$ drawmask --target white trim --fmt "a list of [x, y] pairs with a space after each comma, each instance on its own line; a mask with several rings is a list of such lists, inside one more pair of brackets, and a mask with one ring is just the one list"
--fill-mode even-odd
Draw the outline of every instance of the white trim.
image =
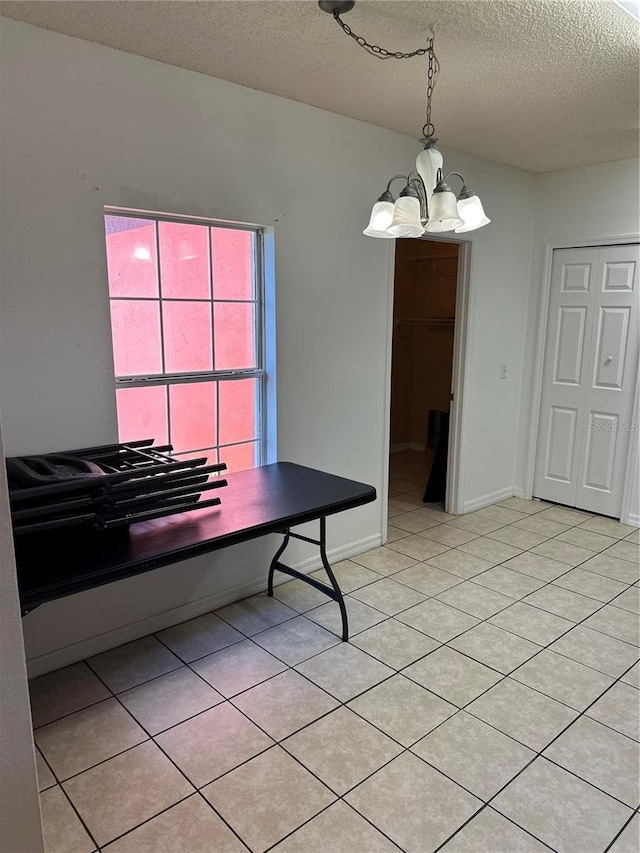
[[262, 464], [278, 462], [278, 418], [277, 395], [277, 347], [276, 330], [277, 326], [276, 307], [275, 231], [273, 226], [265, 226], [263, 230], [261, 267], [262, 265], [262, 282], [263, 292], [262, 297], [263, 325], [262, 330], [263, 362], [265, 373], [263, 380], [263, 429], [262, 440], [263, 457]]
[[170, 627], [226, 605], [234, 601], [264, 590], [264, 578], [242, 584], [196, 600], [115, 629], [54, 650], [45, 654], [27, 660], [27, 670], [29, 679], [60, 668], [140, 638], [157, 631]]
[[[640, 232], [603, 237], [594, 237], [587, 239], [544, 244], [544, 256], [543, 275], [539, 307], [536, 349], [534, 363], [534, 373], [531, 400], [532, 405], [527, 454], [527, 462], [524, 488], [518, 490], [525, 499], [532, 499], [542, 388], [542, 383], [548, 314], [551, 286], [551, 271], [554, 251], [567, 248], [596, 248], [640, 242]], [[623, 489], [623, 508], [621, 519], [629, 512], [633, 485], [632, 481], [635, 467], [632, 463], [634, 458], [632, 454], [635, 445], [635, 453], [638, 453], [637, 435], [629, 442], [627, 472]]]
[[394, 304], [395, 252], [395, 241], [388, 241], [388, 276], [387, 313], [387, 343], [385, 361], [385, 369], [386, 383], [383, 401], [382, 421], [384, 425], [383, 432], [383, 449], [382, 482], [380, 491], [381, 523], [381, 543], [385, 544], [387, 540], [388, 512], [388, 504], [391, 428], [391, 388], [392, 350], [394, 323], [394, 316], [393, 312]]
[[450, 408], [449, 437], [445, 502], [445, 512], [456, 515], [463, 513], [465, 467], [462, 462], [467, 430], [465, 420], [466, 408], [464, 404], [464, 379], [471, 357], [473, 333], [469, 322], [472, 297], [470, 283], [472, 275], [474, 257], [471, 241], [458, 242], [458, 264], [451, 391], [453, 396]]
[[406, 442], [401, 444], [390, 446], [390, 454], [401, 452], [407, 450], [413, 450], [422, 453], [426, 452], [426, 445], [413, 442]]
[[[27, 661], [28, 678], [36, 677], [145, 636], [217, 609], [240, 599], [265, 591], [266, 578], [262, 577], [253, 581], [246, 582], [179, 606], [144, 619], [55, 650]], [[328, 551], [329, 562], [333, 564], [381, 545], [382, 538], [379, 533]], [[306, 574], [322, 567], [320, 556], [314, 556], [295, 564], [291, 566]], [[274, 586], [291, 579], [285, 575], [276, 575]]]
[[543, 272], [543, 282], [541, 290], [538, 318], [537, 340], [536, 344], [532, 393], [532, 405], [529, 436], [529, 448], [523, 498], [532, 500], [539, 420], [542, 392], [542, 384], [548, 315], [551, 286], [551, 274], [554, 246], [545, 243], [545, 252]]
[[389, 450], [390, 454], [401, 452], [410, 449], [410, 443], [408, 442], [403, 443], [391, 446]]
[[199, 223], [216, 227], [234, 229], [259, 230], [263, 228], [262, 224], [231, 220], [218, 220], [214, 218], [181, 213], [170, 213], [137, 208], [131, 208], [104, 204], [103, 209], [107, 215], [122, 216], [126, 218], [150, 218], [170, 222], [179, 220], [188, 223]]
[[[370, 550], [379, 546], [383, 543], [381, 534], [374, 534], [365, 538], [331, 550], [327, 552], [328, 557], [330, 564], [334, 564]], [[322, 567], [322, 563], [319, 555], [314, 555], [298, 563], [293, 563], [292, 567], [303, 573], [307, 574]], [[287, 580], [286, 575], [284, 580]]]
[[474, 511], [500, 502], [508, 499], [514, 496], [514, 488], [511, 486], [479, 497], [464, 503], [463, 515]]
[[[638, 527], [640, 524], [640, 516], [633, 512], [634, 504], [633, 499], [635, 496], [635, 506], [640, 508], [639, 494], [640, 490], [640, 475], [638, 471], [638, 460], [640, 456], [640, 439], [637, 431], [632, 431], [629, 440], [626, 473], [623, 489], [620, 522]], [[640, 426], [640, 384], [639, 377], [637, 377], [635, 394], [632, 412], [632, 423]]]

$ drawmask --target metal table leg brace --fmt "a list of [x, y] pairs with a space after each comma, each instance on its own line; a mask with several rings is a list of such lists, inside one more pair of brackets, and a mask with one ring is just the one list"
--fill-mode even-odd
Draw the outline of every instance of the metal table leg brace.
[[[273, 597], [273, 577], [276, 569], [281, 572], [287, 574], [304, 582], [319, 590], [338, 603], [340, 608], [342, 623], [342, 640], [347, 642], [349, 638], [347, 613], [343, 595], [327, 558], [326, 551], [326, 517], [319, 518], [320, 528], [320, 540], [314, 539], [292, 532], [290, 528], [283, 530], [284, 540], [271, 562], [268, 577], [268, 595]], [[322, 582], [298, 571], [280, 562], [280, 558], [287, 547], [291, 538], [307, 542], [319, 546], [322, 563], [331, 585]]]

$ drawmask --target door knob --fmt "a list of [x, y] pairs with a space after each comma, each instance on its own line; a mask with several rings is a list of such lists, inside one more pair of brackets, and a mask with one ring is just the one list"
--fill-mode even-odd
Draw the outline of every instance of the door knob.
[[609, 365], [614, 359], [615, 358], [611, 355], [610, 355], [605, 358], [605, 365]]

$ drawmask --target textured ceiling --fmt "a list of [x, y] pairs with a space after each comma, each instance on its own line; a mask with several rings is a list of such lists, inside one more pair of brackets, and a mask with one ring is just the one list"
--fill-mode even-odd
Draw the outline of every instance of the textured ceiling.
[[[429, 24], [435, 28], [435, 49], [442, 69], [433, 99], [433, 119], [442, 145], [536, 173], [638, 156], [640, 24], [611, 0], [360, 0], [344, 20], [359, 34], [389, 49], [407, 51], [423, 45]], [[313, 0], [224, 0], [173, 2], [152, 0], [2, 0], [0, 13], [9, 17], [299, 101], [417, 137], [424, 121], [425, 58], [380, 61], [361, 50]]]

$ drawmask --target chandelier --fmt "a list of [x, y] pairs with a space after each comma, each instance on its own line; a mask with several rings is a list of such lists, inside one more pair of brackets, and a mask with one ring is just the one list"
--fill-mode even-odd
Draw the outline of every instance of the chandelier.
[[[422, 149], [417, 156], [415, 169], [407, 175], [397, 175], [392, 178], [373, 206], [369, 223], [363, 233], [368, 236], [391, 239], [402, 237], [419, 237], [425, 233], [470, 232], [486, 225], [491, 221], [485, 214], [480, 199], [466, 184], [464, 177], [458, 172], [443, 173], [443, 157], [436, 147], [435, 129], [431, 119], [432, 97], [439, 70], [439, 64], [435, 54], [433, 33], [429, 37], [427, 46], [409, 53], [390, 51], [367, 42], [363, 37], [356, 35], [340, 16], [354, 8], [355, 0], [319, 0], [320, 8], [331, 15], [346, 34], [371, 55], [380, 59], [404, 59], [427, 55], [428, 61], [426, 96], [426, 120], [422, 130]], [[457, 196], [448, 182], [451, 177], [460, 179], [462, 186]], [[401, 180], [405, 183], [396, 200], [391, 191], [392, 185]]]

